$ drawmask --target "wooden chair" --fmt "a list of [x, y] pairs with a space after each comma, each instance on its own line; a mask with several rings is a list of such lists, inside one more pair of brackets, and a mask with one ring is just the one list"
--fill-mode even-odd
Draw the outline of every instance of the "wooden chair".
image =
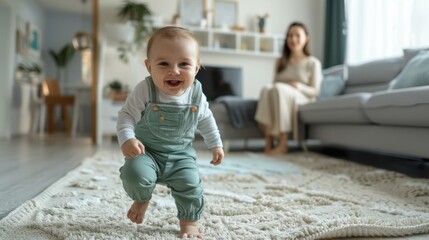
[[74, 106], [75, 102], [75, 96], [68, 96], [62, 95], [58, 80], [54, 79], [45, 79], [42, 85], [42, 92], [44, 100], [44, 104], [46, 105], [47, 111], [47, 130], [50, 135], [55, 131], [56, 126], [55, 121], [55, 107], [60, 105], [61, 109], [61, 117], [64, 122], [66, 130], [70, 135], [72, 127], [69, 117], [68, 110], [68, 106]]

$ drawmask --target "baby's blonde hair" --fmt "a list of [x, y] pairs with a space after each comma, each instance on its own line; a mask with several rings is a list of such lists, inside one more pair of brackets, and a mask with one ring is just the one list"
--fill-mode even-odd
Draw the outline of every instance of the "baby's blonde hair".
[[175, 26], [169, 26], [158, 29], [154, 32], [150, 38], [147, 45], [147, 58], [149, 58], [151, 48], [154, 42], [157, 38], [165, 38], [169, 39], [182, 38], [186, 38], [191, 39], [195, 42], [197, 49], [197, 54], [198, 63], [200, 62], [199, 57], [199, 46], [198, 42], [192, 33], [188, 30], [184, 28]]

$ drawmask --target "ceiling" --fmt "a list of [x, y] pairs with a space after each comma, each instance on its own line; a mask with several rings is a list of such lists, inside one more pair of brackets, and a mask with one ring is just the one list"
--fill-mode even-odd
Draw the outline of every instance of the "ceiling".
[[[86, 15], [91, 15], [92, 13], [92, 0], [39, 0], [42, 5], [48, 9], [62, 11], [82, 14], [82, 10]], [[115, 8], [123, 2], [119, 0], [98, 0], [99, 2], [100, 7], [107, 8]]]

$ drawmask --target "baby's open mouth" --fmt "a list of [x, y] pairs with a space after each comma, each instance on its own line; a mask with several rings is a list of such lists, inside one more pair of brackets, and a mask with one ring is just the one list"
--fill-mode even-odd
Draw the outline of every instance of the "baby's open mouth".
[[181, 82], [182, 81], [176, 80], [167, 80], [166, 82], [169, 86], [174, 87], [179, 86]]

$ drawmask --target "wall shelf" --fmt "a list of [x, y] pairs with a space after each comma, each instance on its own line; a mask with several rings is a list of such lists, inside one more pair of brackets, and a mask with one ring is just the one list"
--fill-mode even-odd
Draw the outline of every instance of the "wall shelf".
[[[230, 54], [237, 54], [268, 57], [280, 57], [285, 37], [281, 34], [277, 34], [267, 33], [263, 34], [254, 32], [243, 32], [215, 29], [187, 28], [192, 32], [198, 41], [202, 52], [208, 52]], [[162, 27], [154, 27], [154, 30], [161, 28]]]

